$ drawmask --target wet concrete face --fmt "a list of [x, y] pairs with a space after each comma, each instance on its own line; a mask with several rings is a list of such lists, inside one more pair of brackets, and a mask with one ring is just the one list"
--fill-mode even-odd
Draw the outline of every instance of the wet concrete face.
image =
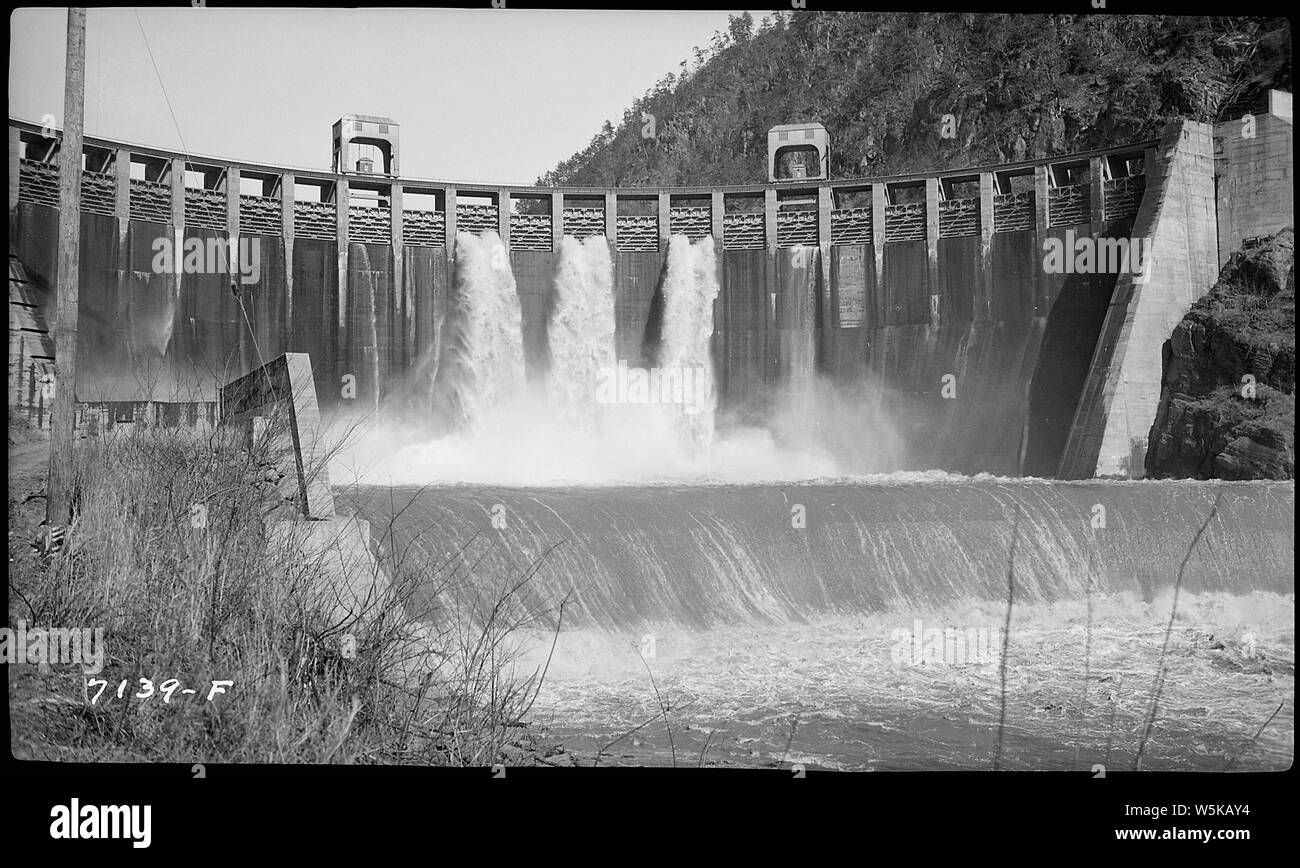
[[[924, 241], [886, 244], [878, 260], [873, 245], [857, 244], [820, 249], [727, 250], [717, 253], [720, 292], [714, 306], [713, 361], [720, 411], [740, 420], [763, 423], [777, 394], [810, 366], [833, 383], [854, 385], [870, 381], [910, 447], [895, 469], [939, 469], [968, 473], [1048, 473], [1056, 466], [1113, 282], [1113, 276], [1044, 275], [1037, 231], [995, 233], [986, 255], [977, 237], [938, 239], [933, 266]], [[114, 218], [85, 214], [82, 221], [82, 400], [209, 400], [217, 379], [231, 379], [284, 351], [311, 354], [322, 412], [427, 401], [429, 359], [437, 359], [454, 267], [443, 248], [403, 247], [399, 275], [388, 245], [349, 243], [346, 287], [338, 287], [338, 253], [335, 242], [295, 238], [288, 260], [282, 238], [261, 235], [257, 281], [232, 294], [227, 274], [154, 274], [154, 242], [170, 233], [166, 226], [132, 220], [123, 236]], [[616, 355], [631, 366], [643, 365], [660, 340], [662, 305], [655, 314], [668, 252], [615, 251], [612, 257]], [[556, 252], [513, 250], [508, 259], [519, 295], [526, 374], [531, 384], [543, 379], [549, 364], [548, 323], [554, 307]], [[23, 202], [17, 212], [16, 249], [36, 288], [45, 287], [52, 303], [57, 211]], [[213, 240], [219, 233], [189, 228], [184, 239]], [[344, 395], [344, 376], [351, 376], [352, 391]]]

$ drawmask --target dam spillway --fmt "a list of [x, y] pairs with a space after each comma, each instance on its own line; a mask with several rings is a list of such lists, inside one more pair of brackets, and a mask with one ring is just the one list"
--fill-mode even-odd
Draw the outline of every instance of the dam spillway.
[[[1003, 605], [1008, 596], [1008, 567], [1013, 567], [1019, 605], [1045, 604], [1124, 594], [1139, 602], [1168, 597], [1197, 528], [1220, 504], [1183, 576], [1180, 590], [1189, 594], [1294, 593], [1294, 486], [1289, 483], [1064, 483], [909, 479], [836, 484], [562, 487], [524, 489], [492, 486], [356, 488], [345, 499], [384, 531], [389, 563], [474, 563], [474, 573], [511, 581], [536, 569], [524, 592], [535, 615], [552, 623], [565, 599], [564, 625], [626, 632], [657, 623], [701, 630], [727, 624], [790, 623], [826, 616], [876, 614], [987, 603]], [[476, 579], [467, 586], [470, 595], [483, 594], [488, 586]], [[1096, 526], [1100, 507], [1105, 527]]]
[[[813, 375], [850, 392], [865, 383], [907, 448], [890, 469], [1072, 477], [1131, 475], [1159, 394], [1145, 355], [1137, 372], [1127, 322], [1163, 321], [1192, 296], [1216, 259], [1213, 219], [1191, 207], [1215, 179], [1206, 164], [1210, 126], [1173, 123], [1162, 140], [1067, 157], [912, 177], [682, 189], [515, 188], [307, 171], [215, 160], [89, 138], [83, 182], [81, 344], [88, 360], [78, 384], [78, 402], [97, 405], [214, 400], [215, 388], [283, 352], [309, 353], [323, 413], [387, 411], [398, 405], [427, 406], [425, 376], [442, 352], [445, 322], [453, 313], [458, 233], [495, 233], [516, 286], [526, 378], [538, 382], [553, 363], [550, 329], [562, 239], [604, 236], [611, 254], [617, 360], [643, 366], [659, 338], [670, 237], [713, 238], [720, 291], [713, 305], [712, 359], [719, 414], [742, 423], [765, 419], [794, 374]], [[57, 175], [35, 126], [10, 121], [12, 246], [32, 298], [52, 316]], [[1130, 274], [1050, 272], [1043, 264], [1044, 245], [1054, 240], [1160, 238], [1178, 229], [1180, 243], [1156, 244], [1155, 281], [1136, 294]], [[256, 244], [255, 274], [232, 277], [175, 263], [159, 271], [156, 248], [178, 234], [183, 247], [221, 241]], [[49, 359], [37, 349], [21, 351], [20, 392]], [[405, 208], [402, 199], [431, 198], [436, 210]], [[352, 202], [359, 190], [375, 197], [367, 205]]]
[[[420, 576], [431, 594], [416, 604], [436, 623], [510, 623], [518, 632], [513, 649], [521, 674], [546, 673], [532, 714], [581, 764], [595, 755], [612, 764], [676, 765], [683, 753], [739, 767], [794, 762], [836, 770], [982, 769], [1006, 746], [1005, 768], [1076, 770], [1098, 763], [1128, 769], [1139, 755], [1155, 672], [1167, 673], [1157, 739], [1147, 746], [1145, 769], [1219, 771], [1266, 718], [1273, 724], [1236, 768], [1262, 771], [1288, 768], [1293, 754], [1294, 484], [1289, 482], [1038, 481], [904, 475], [839, 483], [736, 485], [356, 487], [343, 495], [348, 507], [374, 520], [387, 568]], [[667, 706], [674, 726], [639, 729]], [[606, 758], [605, 750], [631, 730], [639, 735]]]

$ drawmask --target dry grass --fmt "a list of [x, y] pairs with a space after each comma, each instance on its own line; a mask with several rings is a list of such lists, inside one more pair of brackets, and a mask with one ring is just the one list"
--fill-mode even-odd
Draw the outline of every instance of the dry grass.
[[[86, 677], [77, 666], [56, 666], [43, 675], [30, 666], [16, 667], [10, 690], [15, 754], [51, 758], [182, 762], [303, 763], [519, 764], [533, 760], [532, 737], [524, 719], [544, 673], [517, 675], [510, 637], [532, 619], [518, 597], [532, 573], [482, 582], [459, 562], [438, 565], [422, 558], [416, 546], [385, 562], [386, 576], [360, 578], [369, 591], [358, 614], [341, 614], [321, 560], [272, 542], [273, 516], [284, 511], [274, 485], [267, 482], [272, 436], [244, 449], [225, 438], [183, 431], [149, 430], [77, 444], [73, 517], [63, 546], [49, 556], [29, 548], [43, 502], [10, 501], [10, 625], [103, 627], [107, 655], [103, 673]], [[135, 698], [141, 677], [160, 685], [174, 678], [197, 694]], [[443, 605], [463, 583], [493, 588], [470, 605]], [[97, 702], [88, 701], [85, 683], [89, 677], [109, 682]], [[207, 687], [216, 679], [234, 681], [227, 693], [207, 702]], [[347, 635], [355, 638], [355, 655], [344, 651]], [[115, 696], [121, 679], [129, 681], [124, 698]]]

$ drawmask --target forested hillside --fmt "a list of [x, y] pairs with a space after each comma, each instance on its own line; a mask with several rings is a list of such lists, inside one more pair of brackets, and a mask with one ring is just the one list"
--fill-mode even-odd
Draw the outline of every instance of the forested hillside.
[[[629, 107], [617, 129], [608, 123], [587, 148], [538, 179], [543, 184], [658, 185], [761, 182], [766, 179], [766, 132], [774, 124], [820, 120], [830, 130], [832, 177], [904, 173], [1028, 159], [1155, 137], [1165, 122], [1180, 115], [1208, 121], [1274, 87], [1291, 90], [1290, 28], [1286, 19], [1163, 16], [826, 13], [798, 11], [766, 17], [756, 26], [748, 12], [731, 18], [730, 27]], [[954, 116], [955, 137], [940, 136], [944, 115]]]

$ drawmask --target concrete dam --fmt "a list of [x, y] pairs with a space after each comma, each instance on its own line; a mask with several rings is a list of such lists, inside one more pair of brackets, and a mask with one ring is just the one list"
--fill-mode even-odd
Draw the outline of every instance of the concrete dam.
[[[1187, 121], [1169, 124], [1160, 139], [1045, 160], [903, 177], [833, 180], [819, 176], [703, 188], [541, 188], [411, 179], [399, 175], [396, 123], [350, 115], [335, 126], [335, 167], [329, 172], [224, 160], [86, 137], [82, 177], [78, 402], [113, 424], [155, 413], [193, 417], [215, 400], [218, 387], [286, 351], [310, 354], [322, 411], [428, 412], [428, 370], [442, 350], [457, 274], [458, 234], [496, 233], [517, 289], [526, 378], [539, 382], [554, 362], [547, 326], [557, 304], [556, 273], [563, 239], [604, 236], [611, 255], [616, 359], [633, 366], [653, 365], [662, 337], [665, 277], [671, 238], [711, 239], [718, 281], [709, 346], [720, 415], [761, 421], [780, 390], [814, 375], [851, 395], [867, 383], [907, 449], [891, 469], [1050, 477], [1137, 476], [1160, 391], [1160, 345], [1192, 300], [1212, 285], [1220, 263], [1222, 201], [1216, 201], [1216, 127]], [[58, 133], [10, 119], [10, 305], [25, 321], [10, 351], [10, 403], [40, 415], [49, 381], [58, 218]], [[1081, 242], [1131, 251], [1142, 273], [1074, 259]], [[359, 142], [375, 145], [383, 164], [350, 171], [344, 155]], [[1055, 243], [1065, 256], [1054, 269], [1044, 255]], [[159, 249], [201, 252], [159, 259]]]
[[[362, 543], [396, 584], [415, 579], [407, 612], [440, 630], [508, 623], [520, 673], [546, 672], [529, 714], [578, 756], [676, 766], [679, 752], [741, 766], [794, 762], [842, 770], [984, 768], [1005, 748], [1004, 768], [1084, 768], [1142, 757], [1154, 672], [1169, 672], [1148, 768], [1217, 771], [1256, 737], [1239, 769], [1287, 768], [1294, 754], [1294, 482], [1141, 481], [1144, 450], [1161, 398], [1161, 350], [1178, 321], [1242, 243], [1290, 224], [1290, 105], [1276, 93], [1246, 138], [1237, 123], [1170, 122], [1156, 139], [1026, 162], [896, 177], [830, 179], [821, 125], [784, 125], [770, 131], [768, 183], [684, 188], [529, 187], [413, 178], [401, 175], [397, 125], [384, 117], [346, 116], [335, 125], [331, 171], [235, 161], [86, 137], [81, 181], [78, 423], [85, 430], [213, 423], [224, 386], [285, 352], [308, 355], [324, 419], [426, 425], [414, 441], [363, 440], [360, 457], [409, 470], [402, 478], [330, 476], [326, 498], [374, 527]], [[58, 132], [10, 119], [10, 412], [45, 424], [55, 377], [52, 340], [59, 191]], [[603, 405], [593, 381], [609, 369], [703, 371], [703, 409]], [[817, 465], [792, 448], [821, 437], [866, 464]], [[763, 429], [778, 445], [764, 454], [737, 433]], [[631, 731], [645, 742], [608, 755], [605, 748]], [[682, 438], [719, 462], [700, 467]]]

